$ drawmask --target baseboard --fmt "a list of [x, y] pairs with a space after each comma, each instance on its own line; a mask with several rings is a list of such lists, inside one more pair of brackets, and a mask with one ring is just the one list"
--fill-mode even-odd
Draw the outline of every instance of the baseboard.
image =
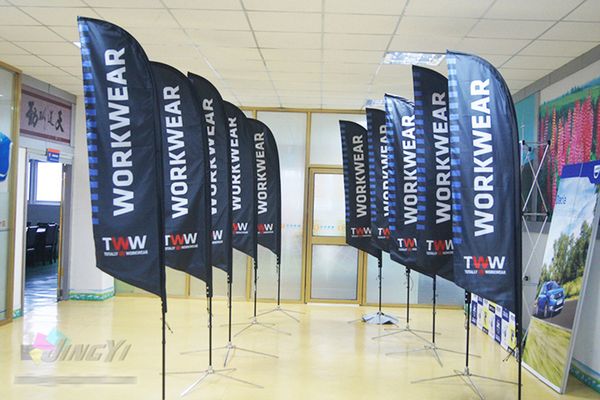
[[69, 300], [82, 301], [103, 301], [109, 299], [115, 295], [114, 289], [110, 289], [109, 291], [96, 293], [69, 291]]
[[596, 391], [600, 393], [600, 373], [588, 367], [584, 364], [575, 359], [572, 359], [570, 373], [579, 380]]

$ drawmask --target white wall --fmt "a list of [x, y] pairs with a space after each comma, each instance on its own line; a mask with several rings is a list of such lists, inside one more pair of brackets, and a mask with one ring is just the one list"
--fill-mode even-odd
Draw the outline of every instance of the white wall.
[[17, 172], [16, 203], [15, 214], [15, 243], [13, 289], [13, 314], [22, 309], [23, 281], [23, 271], [25, 260], [24, 256], [25, 238], [25, 220], [24, 215], [26, 207], [26, 202], [25, 193], [27, 183], [26, 180], [27, 175], [26, 173], [27, 165], [26, 150], [20, 147], [18, 151]]
[[70, 245], [70, 275], [69, 290], [70, 294], [77, 293], [87, 293], [92, 294], [103, 293], [114, 290], [114, 279], [96, 268], [91, 218], [91, 207], [88, 169], [85, 118], [83, 98], [78, 96], [75, 113], [74, 153], [72, 185], [72, 216]]

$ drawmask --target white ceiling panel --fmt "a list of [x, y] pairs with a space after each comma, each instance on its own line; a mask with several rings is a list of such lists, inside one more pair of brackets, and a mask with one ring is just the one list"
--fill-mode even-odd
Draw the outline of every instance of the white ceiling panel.
[[286, 48], [315, 49], [321, 49], [321, 34], [317, 33], [301, 33], [279, 32], [255, 32], [259, 47], [270, 48]]
[[401, 21], [397, 31], [397, 35], [424, 35], [443, 36], [462, 37], [468, 34], [479, 20], [472, 18], [460, 18], [430, 17], [404, 16]]
[[80, 49], [70, 42], [62, 41], [64, 42], [15, 42], [18, 46], [24, 49], [33, 54], [42, 55], [66, 55], [79, 57], [80, 53]]
[[[105, 19], [121, 25], [140, 42], [151, 59], [169, 64], [185, 73], [190, 70], [211, 80], [228, 100], [247, 105], [276, 106], [282, 105], [346, 108], [362, 107], [367, 99], [393, 92], [412, 98], [411, 66], [381, 64], [385, 51], [443, 52], [448, 49], [477, 54], [501, 69], [512, 90], [518, 90], [583, 53], [600, 44], [600, 0], [577, 0], [372, 0], [222, 0], [96, 0], [0, 0], [0, 59], [50, 83], [75, 93], [81, 93], [81, 73], [79, 49], [71, 43], [79, 40], [75, 17], [81, 14]], [[447, 74], [445, 63], [432, 69]]]
[[540, 39], [561, 40], [588, 41], [598, 42], [600, 38], [600, 22], [559, 22], [544, 34]]
[[[44, 25], [63, 26], [71, 26], [76, 23], [78, 15], [79, 16], [94, 18], [100, 18], [100, 15], [90, 8], [67, 8], [59, 7], [47, 8], [27, 7], [23, 7], [22, 10]], [[104, 17], [108, 20], [111, 19]]]
[[323, 51], [323, 61], [326, 63], [375, 63], [381, 63], [385, 55], [383, 51], [348, 50], [343, 50], [327, 49]]
[[414, 34], [410, 35], [395, 35], [390, 45], [389, 51], [400, 51], [423, 52], [444, 52], [448, 49], [456, 48], [463, 38], [459, 37], [444, 36], [438, 35], [437, 36], [431, 35], [419, 35]]
[[321, 71], [321, 62], [299, 62], [292, 60], [275, 60], [273, 61], [267, 61], [267, 67], [270, 71], [287, 72], [285, 71], [294, 72], [312, 72], [317, 73]]
[[219, 1], [211, 0], [161, 0], [167, 8], [201, 9], [235, 10], [241, 10], [241, 5], [239, 0], [217, 0]]
[[10, 41], [21, 41], [25, 40], [30, 41], [46, 41], [50, 42], [55, 41], [63, 41], [63, 39], [47, 28], [42, 26], [6, 26], [0, 25], [0, 38]]
[[581, 3], [581, 0], [504, 0], [495, 2], [485, 15], [485, 18], [498, 19], [509, 19], [523, 20], [527, 19], [534, 20], [557, 20], [561, 19]]
[[191, 44], [191, 40], [184, 30], [176, 28], [166, 28], [156, 29], [145, 27], [133, 27], [127, 30], [143, 45], [148, 44], [163, 44], [168, 45], [179, 44], [177, 45], [186, 44]]
[[81, 0], [11, 0], [10, 3], [16, 6], [24, 6], [47, 7], [86, 7], [87, 5]]
[[185, 9], [173, 9], [172, 12], [177, 21], [185, 28], [225, 30], [250, 30], [246, 17], [242, 11], [220, 10], [207, 10]]
[[38, 57], [33, 55], [14, 55], [8, 54], [2, 56], [2, 60], [8, 64], [15, 65], [20, 67], [35, 66], [46, 66], [50, 65], [50, 64]]
[[187, 32], [193, 42], [202, 48], [207, 47], [255, 47], [256, 45], [253, 37], [250, 31], [203, 30], [198, 30], [188, 29]]
[[0, 41], [0, 55], [9, 54], [26, 54], [29, 52], [16, 45], [11, 42], [4, 41]]
[[579, 21], [600, 22], [600, 1], [596, 0], [588, 0], [580, 6], [565, 18], [565, 20], [574, 21]]
[[354, 34], [334, 34], [324, 33], [323, 46], [326, 49], [336, 49], [359, 50], [385, 50], [390, 40], [390, 35], [376, 35]]
[[322, 0], [304, 0], [300, 1], [296, 0], [242, 0], [245, 7], [248, 10], [276, 11], [299, 12], [320, 12], [322, 8]]
[[77, 57], [70, 56], [66, 55], [40, 55], [39, 57], [48, 63], [55, 66], [60, 67], [76, 67], [81, 66], [81, 60]]
[[400, 17], [392, 16], [368, 15], [342, 14], [325, 14], [324, 19], [324, 32], [333, 33], [351, 33], [374, 34], [392, 34]]
[[14, 7], [0, 7], [0, 26], [28, 25], [39, 25], [39, 22], [38, 22], [22, 11]]
[[552, 70], [556, 69], [560, 67], [572, 59], [568, 57], [551, 57], [529, 56], [522, 56], [518, 55], [513, 57], [503, 65], [503, 67], [510, 68], [535, 69], [543, 69]]
[[177, 22], [166, 9], [128, 9], [100, 8], [94, 9], [102, 18], [125, 28], [134, 27], [152, 27], [156, 29], [161, 28], [178, 28], [179, 26]]
[[391, 1], [387, 0], [373, 0], [369, 1], [359, 0], [325, 0], [325, 12], [330, 13], [336, 13], [367, 14], [394, 15], [401, 15], [407, 1], [405, 0], [395, 0]]
[[554, 23], [550, 21], [528, 21], [506, 20], [495, 20], [485, 19], [479, 21], [474, 27], [472, 31], [469, 33], [469, 37], [492, 38], [532, 39], [536, 38], [540, 35]]
[[548, 74], [552, 70], [544, 69], [528, 69], [506, 68], [501, 68], [500, 71], [501, 75], [507, 80], [523, 80], [534, 81]]
[[406, 15], [429, 16], [440, 16], [476, 18], [480, 18], [493, 2], [493, 0], [428, 0], [424, 1], [412, 1], [407, 5]]
[[591, 49], [596, 46], [596, 42], [563, 41], [540, 40], [536, 40], [519, 53], [521, 55], [544, 56], [562, 56], [575, 57]]
[[100, 7], [119, 8], [124, 6], [124, 2], [128, 8], [163, 8], [161, 0], [125, 0], [127, 1], [119, 0], [85, 0], [90, 2], [95, 7]]
[[315, 62], [319, 62], [321, 59], [321, 55], [322, 51], [319, 49], [290, 49], [286, 48], [280, 49], [263, 48], [261, 51], [263, 55], [266, 60], [296, 60], [302, 62], [306, 62], [310, 61]]
[[253, 30], [258, 31], [295, 32], [321, 32], [322, 28], [322, 21], [321, 14], [313, 13], [299, 13], [277, 12], [253, 11], [247, 13]]
[[516, 53], [527, 45], [532, 41], [527, 39], [507, 39], [485, 38], [479, 38], [465, 37], [460, 42], [453, 50], [457, 50], [465, 52], [478, 54], [481, 53], [489, 54], [512, 55]]

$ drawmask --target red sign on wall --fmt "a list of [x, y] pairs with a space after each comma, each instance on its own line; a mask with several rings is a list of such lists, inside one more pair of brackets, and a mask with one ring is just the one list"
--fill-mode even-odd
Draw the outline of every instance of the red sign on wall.
[[20, 133], [21, 135], [64, 144], [70, 144], [71, 140], [71, 121], [72, 105], [64, 100], [27, 86], [23, 86], [21, 95], [20, 116]]

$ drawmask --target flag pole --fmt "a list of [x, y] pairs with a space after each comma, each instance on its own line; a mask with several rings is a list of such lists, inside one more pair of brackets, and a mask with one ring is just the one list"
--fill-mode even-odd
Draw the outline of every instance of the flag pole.
[[382, 256], [381, 251], [377, 257], [378, 265], [378, 311], [374, 313], [368, 314], [363, 315], [360, 319], [349, 321], [349, 323], [360, 321], [370, 324], [380, 325], [389, 324], [397, 325], [398, 320], [395, 316], [388, 314], [382, 312]]

